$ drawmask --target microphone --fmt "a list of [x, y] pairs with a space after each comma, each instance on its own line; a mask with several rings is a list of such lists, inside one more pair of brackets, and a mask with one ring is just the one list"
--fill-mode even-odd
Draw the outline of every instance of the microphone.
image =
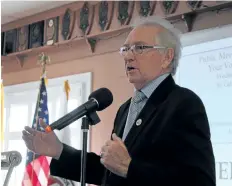
[[14, 168], [14, 167], [18, 166], [21, 162], [22, 161], [22, 157], [20, 153], [17, 151], [9, 151], [7, 152], [1, 152], [1, 169], [4, 170], [8, 170], [7, 172], [3, 186], [8, 186], [9, 181]]
[[88, 99], [88, 101], [83, 104], [69, 113], [64, 116], [58, 120], [47, 126], [45, 129], [46, 132], [50, 132], [56, 129], [60, 130], [67, 126], [71, 123], [84, 116], [85, 115], [87, 115], [97, 111], [101, 111], [108, 107], [108, 106], [112, 104], [113, 100], [113, 96], [111, 92], [111, 91], [106, 88], [101, 88], [91, 93]]
[[17, 151], [10, 151], [6, 152], [1, 152], [1, 169], [4, 169], [2, 170], [8, 169], [12, 166], [14, 167], [19, 165], [21, 163], [22, 159], [22, 158], [21, 154]]

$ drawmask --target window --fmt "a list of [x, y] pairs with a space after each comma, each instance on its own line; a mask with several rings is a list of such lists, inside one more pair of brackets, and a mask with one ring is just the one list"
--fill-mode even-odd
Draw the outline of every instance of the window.
[[[32, 126], [33, 116], [34, 118], [35, 107], [37, 99], [37, 95], [39, 90], [39, 81], [33, 82], [5, 87], [4, 92], [5, 90], [5, 137], [3, 151], [8, 151], [15, 150], [20, 152], [23, 158], [23, 159], [20, 165], [16, 167], [12, 173], [10, 181], [8, 186], [21, 186], [21, 182], [25, 171], [26, 153], [27, 149], [22, 139], [22, 131], [25, 126]], [[91, 91], [91, 73], [85, 73], [83, 74], [70, 76], [57, 78], [48, 80], [47, 90], [48, 94], [48, 103], [49, 119], [49, 123], [53, 122], [74, 109], [79, 106], [87, 100], [87, 98]], [[82, 148], [81, 147], [81, 120], [78, 120], [69, 126], [60, 131], [56, 131], [57, 135], [61, 141], [78, 149]], [[64, 90], [64, 81], [68, 79], [71, 90], [69, 96], [69, 100], [66, 105], [66, 96]], [[4, 182], [7, 171], [1, 171], [1, 177], [3, 183]]]

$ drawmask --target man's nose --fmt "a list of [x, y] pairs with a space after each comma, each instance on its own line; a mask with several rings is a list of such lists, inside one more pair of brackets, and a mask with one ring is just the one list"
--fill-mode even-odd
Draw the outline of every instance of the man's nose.
[[130, 50], [129, 50], [125, 53], [124, 58], [125, 59], [123, 60], [128, 61], [134, 60], [134, 55], [132, 51]]

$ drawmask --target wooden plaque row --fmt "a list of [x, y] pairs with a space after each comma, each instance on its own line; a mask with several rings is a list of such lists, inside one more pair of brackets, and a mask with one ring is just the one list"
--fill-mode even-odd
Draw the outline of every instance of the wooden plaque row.
[[2, 43], [1, 51], [1, 55], [7, 55], [15, 52], [19, 52], [32, 48], [34, 48], [46, 45], [51, 45], [57, 42], [58, 40], [58, 29], [59, 17], [54, 17], [56, 18], [51, 18], [44, 21], [40, 21], [29, 25], [26, 25], [20, 28], [14, 29], [4, 32], [1, 33], [1, 45]]
[[[212, 10], [206, 8], [207, 6], [210, 8], [214, 6], [218, 10], [219, 2], [211, 2], [208, 4], [205, 2], [203, 7], [202, 1], [188, 1], [184, 2], [174, 1], [131, 1], [102, 1], [94, 5], [83, 0], [83, 4], [81, 9], [75, 9], [78, 7], [73, 7], [68, 8], [59, 16], [27, 25], [20, 28], [9, 30], [1, 34], [2, 40], [1, 55], [7, 55], [11, 53], [24, 51], [28, 49], [48, 45], [52, 45], [57, 42], [61, 43], [66, 40], [72, 40], [76, 38], [82, 38], [86, 35], [92, 34], [96, 36], [100, 33], [107, 30], [116, 30], [123, 26], [129, 25], [130, 22], [133, 21], [135, 16], [145, 17], [154, 15], [158, 15], [162, 17], [166, 17], [170, 20], [172, 13], [174, 21], [178, 19], [185, 22], [188, 32], [190, 31], [195, 18], [197, 9], [201, 9], [205, 11], [211, 11]], [[227, 6], [223, 6], [222, 8]]]

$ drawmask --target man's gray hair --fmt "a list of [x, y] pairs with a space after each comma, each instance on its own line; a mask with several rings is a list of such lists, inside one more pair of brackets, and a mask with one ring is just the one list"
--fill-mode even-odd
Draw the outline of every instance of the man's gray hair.
[[158, 38], [155, 38], [159, 45], [170, 48], [173, 48], [174, 50], [174, 58], [170, 66], [172, 70], [171, 71], [172, 75], [175, 75], [178, 65], [181, 54], [182, 46], [181, 47], [180, 37], [181, 33], [180, 30], [176, 29], [173, 24], [172, 24], [168, 21], [167, 20], [157, 16], [151, 16], [149, 17], [137, 19], [135, 21], [132, 25], [133, 28], [140, 26], [160, 26], [166, 29], [166, 31], [158, 33]]

